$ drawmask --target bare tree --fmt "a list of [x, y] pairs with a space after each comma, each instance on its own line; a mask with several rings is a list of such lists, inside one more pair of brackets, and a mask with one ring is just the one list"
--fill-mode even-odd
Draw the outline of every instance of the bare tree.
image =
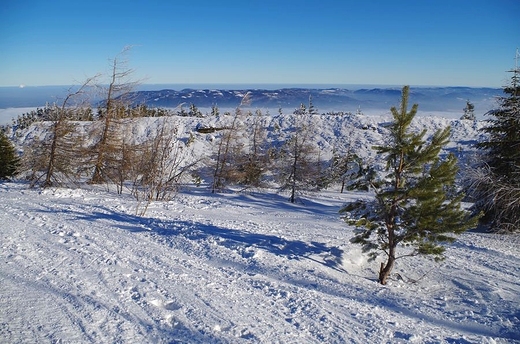
[[133, 150], [129, 150], [128, 158], [133, 162], [131, 168], [131, 174], [133, 182], [132, 194], [136, 197], [138, 204], [136, 211], [136, 215], [144, 215], [149, 205], [152, 201], [166, 201], [171, 200], [176, 193], [184, 177], [194, 167], [197, 162], [188, 160], [187, 147], [182, 141], [178, 139], [178, 129], [176, 125], [172, 123], [168, 117], [162, 117], [154, 135], [142, 144], [134, 146]]
[[311, 140], [311, 131], [310, 133], [311, 118], [305, 106], [301, 104], [300, 108], [296, 110], [292, 116], [294, 123], [290, 137], [281, 148], [279, 155], [281, 164], [280, 168], [281, 184], [281, 190], [290, 190], [290, 196], [289, 200], [292, 204], [296, 202], [296, 196], [299, 191], [315, 186], [318, 178], [319, 164], [317, 157], [317, 151]]
[[243, 119], [243, 113], [240, 107], [249, 103], [250, 100], [248, 92], [242, 99], [240, 104], [235, 110], [231, 124], [229, 127], [224, 128], [222, 136], [218, 142], [216, 155], [215, 156], [215, 165], [213, 173], [212, 193], [215, 193], [223, 188], [227, 181], [239, 179], [235, 174], [238, 172], [234, 163], [233, 159], [242, 154], [243, 148], [243, 144], [242, 140], [243, 132], [241, 124]]
[[261, 110], [256, 110], [254, 114], [250, 113], [248, 115], [249, 119], [247, 127], [245, 129], [245, 137], [247, 141], [247, 150], [242, 157], [239, 168], [243, 175], [239, 182], [247, 186], [259, 187], [263, 177], [268, 167], [268, 163], [269, 159], [268, 155], [269, 151], [267, 145], [267, 131], [264, 121], [264, 117]]
[[[80, 86], [74, 91], [72, 87], [59, 107], [55, 105], [48, 108], [45, 119], [41, 124], [44, 131], [44, 138], [35, 140], [26, 150], [24, 157], [24, 165], [27, 170], [31, 170], [31, 187], [41, 182], [41, 187], [49, 187], [55, 185], [60, 185], [67, 181], [73, 181], [76, 177], [78, 165], [77, 159], [82, 140], [76, 129], [76, 124], [70, 120], [83, 117], [82, 113], [88, 113], [90, 108], [83, 106], [88, 97], [85, 96], [88, 89], [97, 76], [89, 78]], [[76, 104], [72, 105], [72, 101], [80, 99]]]
[[93, 156], [93, 174], [91, 180], [92, 183], [97, 183], [108, 182], [114, 178], [110, 170], [116, 165], [118, 154], [121, 158], [122, 142], [118, 119], [125, 117], [125, 111], [131, 101], [129, 97], [130, 92], [133, 91], [139, 82], [129, 80], [134, 71], [127, 67], [127, 61], [125, 57], [131, 47], [127, 47], [111, 61], [111, 71], [110, 80], [105, 92], [106, 96], [103, 107], [100, 112], [99, 117], [100, 128], [97, 141], [92, 148]]
[[[79, 88], [77, 91], [68, 94], [62, 103], [61, 108], [57, 109], [57, 117], [51, 128], [51, 136], [50, 149], [47, 167], [45, 173], [46, 177], [43, 186], [46, 187], [53, 185], [53, 180], [55, 177], [55, 171], [65, 172], [67, 170], [59, 167], [63, 165], [64, 156], [77, 153], [77, 140], [71, 141], [66, 139], [73, 134], [75, 127], [67, 119], [66, 113], [68, 109], [69, 101], [73, 98], [84, 94], [87, 87], [90, 86], [97, 76], [87, 79]], [[59, 160], [61, 164], [57, 164]]]

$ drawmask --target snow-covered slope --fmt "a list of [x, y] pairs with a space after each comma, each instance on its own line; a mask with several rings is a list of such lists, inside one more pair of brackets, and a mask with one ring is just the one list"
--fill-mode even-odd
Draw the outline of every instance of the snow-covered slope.
[[172, 202], [152, 204], [145, 217], [134, 217], [135, 201], [128, 196], [118, 196], [99, 189], [82, 190], [62, 189], [30, 190], [20, 183], [0, 183], [0, 215], [2, 246], [0, 266], [0, 342], [7, 343], [383, 343], [520, 343], [520, 261], [517, 237], [504, 237], [486, 233], [468, 232], [448, 248], [446, 261], [439, 264], [424, 260], [400, 259], [388, 287], [376, 283], [377, 262], [368, 263], [357, 247], [348, 243], [353, 231], [338, 217], [338, 209], [344, 201], [361, 196], [331, 191], [313, 195], [297, 205], [288, 204], [285, 196], [272, 193], [211, 195], [201, 188], [185, 189]]
[[[349, 243], [353, 229], [341, 221], [338, 210], [345, 201], [370, 196], [365, 193], [340, 193], [334, 189], [305, 195], [301, 204], [290, 205], [286, 195], [267, 190], [250, 193], [210, 194], [205, 187], [186, 186], [173, 201], [152, 203], [144, 217], [135, 216], [136, 202], [129, 194], [117, 195], [101, 188], [32, 190], [22, 183], [2, 183], [0, 187], [0, 231], [2, 246], [0, 266], [0, 342], [11, 343], [436, 343], [520, 343], [520, 266], [519, 237], [468, 231], [447, 249], [447, 260], [439, 264], [426, 260], [400, 259], [388, 286], [380, 286], [376, 280], [379, 262], [368, 262], [357, 246]], [[389, 115], [313, 116], [312, 136], [325, 156], [349, 141], [366, 162], [379, 162], [370, 147], [383, 142]], [[145, 118], [134, 122], [128, 130], [138, 140], [154, 132], [153, 128], [166, 120], [177, 124], [180, 138], [186, 141], [192, 135], [191, 153], [194, 158], [212, 151], [219, 133], [200, 134], [195, 128], [227, 126], [232, 116], [208, 117]], [[453, 129], [449, 151], [456, 152], [463, 164], [471, 155], [481, 122], [455, 120], [439, 117], [419, 116], [413, 124], [417, 130], [428, 129], [429, 133], [450, 124]], [[263, 118], [272, 138], [288, 135], [294, 118], [276, 115]], [[16, 137], [18, 147], [42, 132], [42, 126], [36, 125]]]
[[[310, 132], [310, 139], [320, 150], [320, 159], [324, 161], [332, 157], [333, 152], [344, 154], [350, 145], [352, 151], [362, 158], [366, 164], [377, 164], [381, 162], [372, 147], [383, 144], [387, 133], [386, 125], [393, 119], [388, 112], [374, 111], [367, 115], [347, 114], [339, 115], [323, 114], [310, 116], [306, 124]], [[223, 128], [230, 127], [235, 116], [222, 113], [218, 116], [212, 116], [208, 115], [202, 118], [177, 116], [149, 118], [141, 118], [133, 120], [128, 120], [124, 132], [129, 140], [142, 141], [155, 133], [157, 127], [166, 123], [171, 127], [176, 127], [178, 131], [178, 138], [186, 142], [191, 141], [189, 149], [192, 159], [200, 159], [216, 152], [217, 139], [223, 132], [201, 133], [196, 130], [202, 128]], [[475, 150], [474, 144], [482, 139], [482, 133], [478, 131], [486, 122], [452, 119], [441, 115], [445, 113], [428, 113], [422, 112], [413, 120], [412, 129], [418, 131], [427, 130], [427, 136], [432, 134], [437, 130], [452, 126], [451, 140], [444, 153], [450, 152], [456, 154], [460, 161], [463, 170], [466, 163], [473, 158]], [[297, 115], [289, 114], [273, 114], [263, 112], [262, 122], [267, 132], [268, 146], [278, 145], [290, 138], [293, 133], [295, 122], [299, 120]], [[46, 134], [47, 124], [35, 124], [29, 129], [17, 132], [13, 137], [17, 146], [21, 149], [35, 137], [41, 137]], [[243, 131], [252, 126], [253, 116], [246, 116], [247, 111], [243, 111], [243, 115], [238, 122]], [[92, 122], [80, 123], [84, 130], [93, 123]], [[241, 139], [248, 139], [246, 133]]]

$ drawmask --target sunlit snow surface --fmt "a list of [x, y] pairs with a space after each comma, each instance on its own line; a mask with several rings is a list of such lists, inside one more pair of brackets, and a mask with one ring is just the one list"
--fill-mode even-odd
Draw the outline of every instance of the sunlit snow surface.
[[[212, 195], [206, 185], [185, 187], [172, 201], [152, 203], [144, 217], [135, 217], [136, 201], [127, 193], [120, 195], [107, 191], [105, 186], [82, 189], [28, 189], [24, 183], [0, 183], [0, 230], [2, 247], [0, 265], [0, 343], [460, 343], [520, 343], [520, 238], [480, 232], [467, 232], [446, 250], [447, 260], [438, 264], [427, 260], [406, 258], [399, 260], [387, 287], [376, 282], [380, 260], [369, 262], [357, 246], [349, 243], [354, 231], [341, 220], [338, 211], [344, 202], [369, 195], [365, 193], [340, 193], [334, 188], [325, 192], [303, 194], [297, 204], [289, 204], [287, 195], [268, 190]], [[317, 116], [312, 137], [325, 153], [350, 138], [365, 161], [378, 161], [369, 147], [382, 142], [388, 116], [353, 116], [348, 118]], [[453, 126], [452, 141], [447, 149], [468, 160], [482, 123], [423, 117], [414, 122], [415, 129], [427, 128], [430, 133], [447, 125]], [[230, 119], [223, 118], [170, 118], [178, 122], [180, 135], [187, 139], [197, 125], [222, 126]], [[215, 134], [196, 134], [193, 155], [211, 151]], [[130, 132], [145, 134], [164, 119], [143, 119]], [[290, 129], [290, 117], [266, 118], [272, 128], [274, 120], [282, 134]], [[17, 137], [17, 144], [38, 134], [37, 126]]]
[[129, 197], [115, 195], [99, 189], [85, 190], [49, 189], [43, 191], [28, 190], [24, 184], [5, 183], [0, 185], [0, 217], [2, 241], [0, 280], [0, 337], [4, 343], [66, 342], [70, 343], [105, 342], [269, 343], [273, 342], [294, 343], [393, 342], [508, 343], [520, 339], [520, 296], [518, 240], [486, 233], [468, 232], [447, 249], [447, 260], [439, 265], [425, 260], [401, 259], [388, 286], [381, 286], [375, 280], [378, 262], [366, 262], [358, 247], [348, 243], [353, 231], [340, 220], [337, 211], [341, 204], [357, 195], [332, 192], [314, 194], [302, 204], [290, 205], [285, 196], [272, 193], [211, 195], [205, 190], [194, 189], [181, 192], [173, 202], [152, 204], [145, 217], [134, 217], [135, 201]]

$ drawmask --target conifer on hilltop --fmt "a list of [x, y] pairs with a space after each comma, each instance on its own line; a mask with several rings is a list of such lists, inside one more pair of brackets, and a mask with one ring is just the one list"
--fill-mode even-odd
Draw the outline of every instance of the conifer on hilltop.
[[475, 105], [468, 100], [466, 101], [466, 105], [463, 110], [464, 112], [464, 113], [461, 118], [461, 120], [475, 120], [476, 118], [474, 113]]

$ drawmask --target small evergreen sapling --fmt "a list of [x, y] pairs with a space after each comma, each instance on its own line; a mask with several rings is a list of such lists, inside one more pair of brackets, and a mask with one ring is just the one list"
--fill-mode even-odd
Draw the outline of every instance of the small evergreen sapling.
[[[458, 169], [456, 157], [451, 154], [442, 160], [440, 156], [441, 149], [449, 142], [450, 127], [437, 131], [429, 140], [425, 140], [426, 130], [416, 134], [410, 130], [410, 125], [417, 112], [418, 105], [414, 104], [410, 112], [407, 111], [409, 87], [405, 86], [402, 91], [402, 99], [400, 109], [392, 107], [393, 121], [390, 126], [386, 145], [374, 147], [377, 152], [384, 155], [387, 163], [386, 170], [389, 174], [384, 176], [375, 188], [376, 196], [372, 200], [361, 200], [345, 205], [341, 212], [345, 214], [345, 219], [349, 224], [357, 226], [357, 232], [351, 242], [362, 245], [364, 252], [369, 252], [373, 261], [381, 250], [386, 254], [387, 259], [386, 263], [382, 263], [379, 275], [379, 282], [385, 285], [397, 259], [406, 256], [433, 255], [436, 260], [442, 260], [445, 248], [441, 244], [455, 241], [455, 236], [476, 225], [477, 218], [470, 218], [469, 213], [461, 209], [461, 200], [464, 195], [456, 195], [454, 188], [455, 177]], [[397, 250], [398, 245], [408, 246], [412, 248], [398, 257]]]

